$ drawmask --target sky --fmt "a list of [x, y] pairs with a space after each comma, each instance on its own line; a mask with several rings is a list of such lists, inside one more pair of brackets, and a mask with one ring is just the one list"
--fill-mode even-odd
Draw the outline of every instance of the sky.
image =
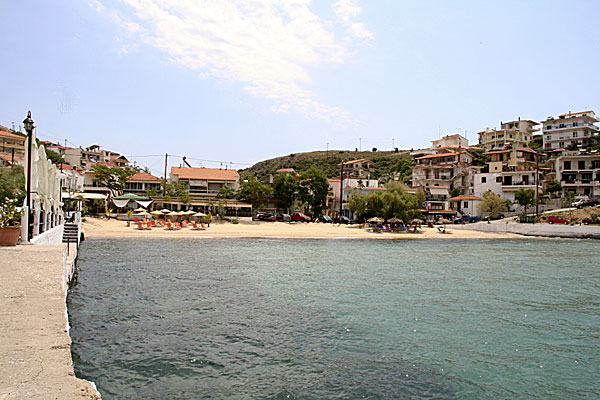
[[165, 153], [169, 153], [169, 165], [180, 165], [184, 155], [192, 166], [245, 168], [263, 159], [314, 150], [422, 148], [441, 136], [460, 133], [476, 144], [477, 132], [520, 117], [537, 121], [571, 111], [593, 110], [600, 113], [600, 77], [600, 36], [597, 28], [600, 2], [595, 0], [484, 1], [318, 0], [81, 0], [0, 0], [2, 27], [0, 46], [4, 59], [0, 66], [0, 125], [18, 127], [31, 109], [39, 138], [75, 147], [96, 144], [124, 155], [162, 177]]

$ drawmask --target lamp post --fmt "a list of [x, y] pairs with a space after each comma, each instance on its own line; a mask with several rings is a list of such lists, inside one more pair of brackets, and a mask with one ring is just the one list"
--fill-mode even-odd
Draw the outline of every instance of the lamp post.
[[28, 141], [27, 176], [26, 199], [27, 205], [27, 242], [31, 239], [31, 177], [31, 162], [32, 144], [33, 136], [34, 122], [31, 117], [31, 111], [28, 111], [27, 118], [23, 122], [24, 127], [27, 133]]

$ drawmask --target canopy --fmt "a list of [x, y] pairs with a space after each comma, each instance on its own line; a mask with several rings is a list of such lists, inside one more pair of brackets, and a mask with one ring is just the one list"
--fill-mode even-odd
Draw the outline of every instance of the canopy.
[[83, 199], [90, 200], [97, 199], [104, 200], [106, 199], [106, 195], [98, 193], [75, 192], [71, 194], [66, 192], [65, 192], [62, 193], [62, 198], [67, 199], [67, 198], [78, 199]]
[[127, 194], [122, 194], [124, 195], [114, 197], [113, 200], [150, 200], [146, 197], [140, 196], [136, 194], [130, 193], [125, 193]]

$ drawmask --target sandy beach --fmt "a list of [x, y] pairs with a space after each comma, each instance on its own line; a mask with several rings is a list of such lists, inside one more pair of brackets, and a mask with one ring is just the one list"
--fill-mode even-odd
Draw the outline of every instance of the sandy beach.
[[206, 230], [194, 230], [189, 227], [176, 231], [167, 230], [161, 227], [155, 227], [150, 230], [140, 230], [131, 226], [127, 228], [127, 222], [113, 219], [109, 220], [89, 217], [83, 222], [83, 227], [86, 237], [154, 237], [161, 238], [165, 237], [174, 238], [315, 238], [344, 239], [459, 239], [470, 238], [474, 239], [507, 238], [521, 238], [522, 236], [509, 233], [491, 233], [460, 229], [452, 229], [452, 225], [447, 225], [446, 234], [441, 234], [436, 227], [430, 229], [424, 224], [419, 233], [373, 233], [365, 230], [356, 225], [344, 225], [312, 223], [257, 222], [233, 224], [228, 222], [220, 223], [213, 222]]

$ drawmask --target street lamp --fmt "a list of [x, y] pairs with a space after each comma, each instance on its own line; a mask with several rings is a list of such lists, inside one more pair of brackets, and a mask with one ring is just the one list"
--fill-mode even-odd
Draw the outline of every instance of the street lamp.
[[31, 179], [31, 160], [32, 144], [33, 136], [34, 122], [31, 117], [31, 111], [28, 111], [27, 118], [23, 122], [24, 127], [27, 133], [28, 138], [27, 179], [27, 186], [26, 190], [27, 200], [27, 241], [31, 239]]

